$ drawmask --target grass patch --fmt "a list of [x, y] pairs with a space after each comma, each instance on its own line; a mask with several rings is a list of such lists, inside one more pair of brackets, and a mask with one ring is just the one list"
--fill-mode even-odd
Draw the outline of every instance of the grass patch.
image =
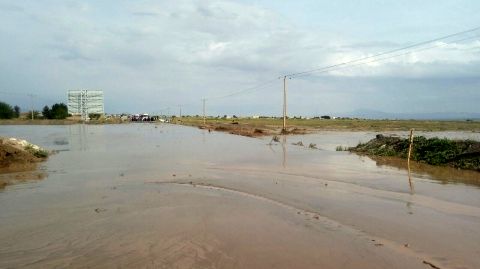
[[[480, 171], [480, 142], [471, 140], [452, 140], [444, 138], [426, 138], [422, 136], [414, 137], [412, 156], [413, 160], [426, 163], [433, 165], [446, 165], [458, 168]], [[377, 135], [375, 138], [366, 143], [361, 143], [356, 146], [348, 149], [351, 151], [376, 156], [391, 156], [407, 158], [409, 143], [408, 139], [390, 136]]]
[[29, 144], [25, 146], [25, 150], [29, 152], [35, 156], [35, 157], [40, 158], [46, 158], [49, 156], [49, 152], [46, 150], [42, 149], [37, 146], [31, 145], [33, 144]]
[[339, 145], [340, 146], [337, 146], [335, 150], [338, 151], [348, 151], [349, 148], [347, 146], [343, 146]]

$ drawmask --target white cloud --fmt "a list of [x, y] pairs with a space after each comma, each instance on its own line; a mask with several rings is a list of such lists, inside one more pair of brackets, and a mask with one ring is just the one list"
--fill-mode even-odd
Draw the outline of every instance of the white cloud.
[[[292, 17], [286, 17], [273, 8], [236, 1], [138, 1], [132, 2], [116, 1], [88, 2], [51, 0], [45, 3], [34, 2], [11, 5], [0, 5], [0, 34], [6, 38], [0, 45], [0, 70], [7, 79], [0, 77], [0, 81], [12, 88], [34, 91], [37, 85], [50, 89], [48, 95], [63, 97], [66, 89], [81, 87], [99, 88], [111, 93], [108, 106], [116, 111], [132, 110], [144, 106], [143, 101], [153, 108], [159, 105], [157, 98], [134, 100], [128, 96], [133, 92], [146, 96], [162, 97], [161, 103], [174, 105], [185, 101], [196, 102], [203, 97], [222, 95], [272, 79], [281, 74], [296, 72], [353, 60], [409, 44], [412, 40], [392, 40], [384, 37], [368, 41], [358, 39], [354, 30], [339, 32], [326, 28], [301, 27]], [[353, 79], [393, 77], [400, 78], [450, 78], [477, 77], [480, 66], [480, 41], [473, 39], [464, 42], [452, 43], [435, 43], [436, 48], [365, 65], [342, 69], [329, 73], [313, 73], [300, 88], [303, 93], [312, 94], [324, 86], [314, 80], [328, 76]], [[355, 100], [354, 96], [334, 93], [343, 91], [344, 86], [335, 81], [325, 89], [331, 92], [328, 99], [340, 103], [344, 100]], [[254, 94], [250, 102], [253, 107], [259, 107], [269, 98], [257, 98]], [[365, 84], [361, 87], [369, 91], [379, 91], [379, 87]], [[235, 104], [235, 98], [224, 102]], [[30, 80], [24, 80], [26, 71]], [[270, 91], [265, 96], [278, 93]], [[304, 102], [316, 102], [313, 98]], [[313, 18], [319, 14], [308, 14]]]

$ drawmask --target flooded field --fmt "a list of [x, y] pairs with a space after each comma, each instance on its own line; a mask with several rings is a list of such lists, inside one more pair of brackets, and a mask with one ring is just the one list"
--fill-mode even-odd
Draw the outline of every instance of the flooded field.
[[[412, 166], [413, 189], [409, 185], [405, 160], [391, 159], [374, 159], [345, 152], [335, 152], [335, 146], [353, 146], [376, 136], [374, 132], [324, 132], [310, 135], [282, 137], [279, 142], [270, 142], [271, 137], [249, 138], [176, 125], [126, 124], [121, 125], [19, 126], [0, 126], [0, 135], [19, 137], [46, 148], [59, 151], [38, 167], [44, 179], [33, 178], [0, 190], [0, 268], [437, 268], [480, 268], [480, 173], [418, 164]], [[431, 136], [480, 140], [480, 133], [427, 133]], [[317, 149], [307, 148], [310, 143], [316, 144]], [[305, 146], [291, 145], [301, 140]], [[3, 175], [13, 178], [19, 174]]]

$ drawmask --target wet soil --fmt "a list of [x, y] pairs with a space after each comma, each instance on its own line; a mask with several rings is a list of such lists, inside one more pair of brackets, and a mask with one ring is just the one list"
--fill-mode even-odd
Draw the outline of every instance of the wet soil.
[[13, 166], [27, 164], [37, 162], [41, 159], [36, 157], [30, 152], [19, 146], [9, 142], [8, 138], [0, 138], [0, 168], [9, 168]]
[[[201, 129], [206, 129], [210, 131], [226, 132], [227, 133], [249, 137], [259, 137], [279, 135], [301, 135], [309, 133], [308, 128], [297, 128], [295, 127], [284, 130], [275, 126], [263, 126], [259, 127], [254, 125], [244, 124], [246, 123], [231, 122], [233, 123], [216, 123], [205, 125], [197, 126]], [[310, 132], [314, 132], [311, 129]]]
[[33, 151], [27, 150], [21, 145], [20, 146], [17, 142], [13, 142], [7, 138], [0, 137], [0, 188], [4, 188], [6, 186], [14, 183], [18, 181], [26, 180], [26, 178], [38, 178], [40, 179], [44, 177], [41, 173], [33, 175], [30, 172], [28, 176], [22, 173], [18, 173], [13, 176], [3, 176], [2, 174], [7, 174], [18, 172], [25, 172], [32, 171], [36, 169], [38, 163], [45, 160], [47, 158], [37, 157]]

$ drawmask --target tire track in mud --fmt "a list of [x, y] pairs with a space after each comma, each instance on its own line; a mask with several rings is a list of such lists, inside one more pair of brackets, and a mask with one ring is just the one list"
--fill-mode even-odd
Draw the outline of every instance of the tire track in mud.
[[393, 252], [416, 259], [420, 263], [429, 265], [431, 264], [441, 269], [446, 269], [451, 268], [444, 266], [440, 267], [435, 264], [437, 263], [431, 262], [434, 256], [428, 253], [421, 251], [416, 251], [409, 246], [409, 244], [404, 244], [369, 234], [362, 230], [357, 229], [354, 227], [343, 224], [330, 218], [324, 216], [317, 212], [292, 205], [263, 195], [209, 183], [195, 182], [191, 181], [185, 182], [180, 179], [177, 181], [149, 181], [144, 183], [151, 184], [168, 184], [182, 186], [196, 187], [211, 190], [227, 192], [266, 202], [286, 209], [291, 211], [295, 211], [297, 215], [301, 215], [309, 218], [304, 220], [321, 224], [324, 229], [333, 232], [341, 232], [363, 239], [367, 245], [371, 245], [373, 247], [384, 247]]

